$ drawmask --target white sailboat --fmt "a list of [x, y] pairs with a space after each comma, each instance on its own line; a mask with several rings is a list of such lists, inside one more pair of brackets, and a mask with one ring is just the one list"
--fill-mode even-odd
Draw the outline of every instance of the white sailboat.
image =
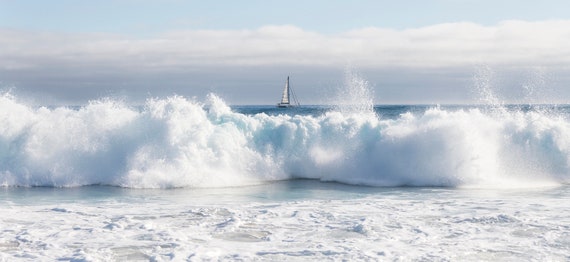
[[296, 96], [291, 88], [289, 84], [289, 77], [288, 75], [287, 80], [282, 95], [281, 102], [277, 104], [277, 107], [283, 108], [290, 107], [299, 106], [300, 104], [297, 99]]

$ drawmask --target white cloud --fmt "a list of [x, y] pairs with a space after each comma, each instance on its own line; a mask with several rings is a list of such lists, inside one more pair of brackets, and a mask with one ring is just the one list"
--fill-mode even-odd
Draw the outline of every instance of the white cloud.
[[7, 69], [77, 63], [83, 65], [156, 69], [171, 69], [175, 67], [197, 67], [211, 65], [267, 65], [286, 64], [312, 66], [329, 66], [350, 62], [363, 67], [417, 67], [422, 68], [468, 66], [479, 63], [513, 66], [570, 66], [570, 20], [557, 21], [528, 22], [522, 21], [506, 21], [494, 26], [483, 26], [466, 22], [445, 24], [402, 30], [395, 30], [380, 28], [367, 28], [331, 35], [309, 32], [293, 26], [267, 26], [254, 30], [202, 30], [169, 32], [150, 38], [143, 39], [116, 35], [92, 34], [78, 35], [52, 33], [22, 32], [6, 30], [0, 31], [0, 68]]

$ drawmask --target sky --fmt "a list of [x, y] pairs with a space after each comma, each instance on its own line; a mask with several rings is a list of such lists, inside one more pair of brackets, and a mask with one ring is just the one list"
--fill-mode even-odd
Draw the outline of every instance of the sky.
[[149, 98], [175, 95], [202, 98], [209, 93], [215, 93], [231, 104], [277, 104], [286, 77], [291, 75], [291, 84], [302, 104], [328, 104], [339, 90], [351, 85], [345, 79], [348, 71], [355, 72], [367, 82], [377, 104], [446, 104], [486, 102], [490, 91], [496, 99], [509, 103], [568, 103], [570, 99], [570, 31], [570, 5], [567, 1], [461, 0], [413, 0], [395, 1], [369, 0], [257, 1], [111, 0], [92, 1], [72, 0], [58, 1], [0, 0], [0, 90], [6, 90], [41, 104], [77, 104], [106, 97], [114, 97], [137, 103]]

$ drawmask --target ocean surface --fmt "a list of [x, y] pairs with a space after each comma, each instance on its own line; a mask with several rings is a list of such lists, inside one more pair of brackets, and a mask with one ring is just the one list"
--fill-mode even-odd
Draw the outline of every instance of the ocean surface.
[[8, 94], [2, 94], [0, 101], [0, 261], [326, 261], [330, 260], [441, 261], [569, 261], [570, 255], [570, 105], [391, 105], [373, 106], [369, 103], [279, 109], [273, 106], [230, 106], [214, 94], [202, 101], [178, 96], [150, 99], [143, 105], [134, 106], [112, 99], [97, 100], [81, 106], [30, 106]]

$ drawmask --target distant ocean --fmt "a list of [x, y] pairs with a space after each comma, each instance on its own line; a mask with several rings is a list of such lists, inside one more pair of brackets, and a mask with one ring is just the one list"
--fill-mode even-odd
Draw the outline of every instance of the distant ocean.
[[142, 106], [132, 106], [110, 99], [97, 100], [78, 107], [46, 107], [30, 106], [5, 93], [0, 100], [0, 261], [200, 261], [204, 260], [247, 261], [399, 260], [442, 261], [570, 261], [570, 107], [565, 105], [490, 105], [468, 106], [408, 105], [372, 106], [368, 103], [279, 109], [274, 106], [229, 106], [214, 94], [201, 101], [176, 96], [149, 100]]

